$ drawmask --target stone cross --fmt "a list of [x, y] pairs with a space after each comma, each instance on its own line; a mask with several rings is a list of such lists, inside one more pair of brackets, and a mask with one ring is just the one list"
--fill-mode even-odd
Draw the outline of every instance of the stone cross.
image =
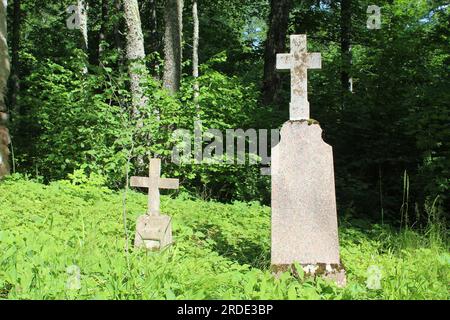
[[137, 187], [148, 188], [148, 215], [160, 215], [160, 196], [159, 189], [179, 189], [179, 179], [169, 179], [160, 177], [161, 171], [161, 159], [150, 159], [149, 177], [131, 177], [130, 185], [133, 187]]
[[272, 148], [271, 161], [272, 186], [271, 203], [271, 230], [272, 236], [271, 263], [275, 273], [296, 269], [297, 262], [307, 275], [320, 276], [335, 280], [338, 285], [344, 286], [346, 281], [345, 272], [340, 262], [333, 154], [332, 147], [323, 141], [321, 128], [319, 124], [308, 120], [310, 116], [307, 92], [307, 69], [321, 68], [321, 53], [307, 53], [306, 35], [291, 35], [291, 54], [277, 54], [277, 69], [289, 69], [291, 73], [291, 89], [290, 118], [282, 127], [280, 134], [280, 142]]
[[279, 70], [290, 70], [291, 74], [291, 91], [290, 114], [290, 120], [306, 120], [310, 118], [309, 104], [307, 94], [307, 69], [321, 69], [321, 53], [307, 53], [307, 39], [306, 35], [290, 35], [290, 41], [291, 53], [285, 54], [277, 54], [276, 68]]

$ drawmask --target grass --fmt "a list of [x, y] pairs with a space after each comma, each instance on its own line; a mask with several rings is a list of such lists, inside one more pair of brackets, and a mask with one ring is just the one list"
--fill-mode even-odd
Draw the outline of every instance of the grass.
[[[53, 183], [47, 186], [13, 176], [0, 184], [0, 299], [449, 299], [450, 257], [447, 243], [434, 233], [422, 235], [410, 230], [398, 232], [388, 227], [367, 224], [363, 221], [340, 222], [341, 257], [347, 271], [348, 285], [342, 289], [322, 279], [295, 279], [287, 273], [275, 280], [269, 271], [270, 255], [270, 208], [254, 203], [235, 203], [231, 205], [195, 200], [181, 196], [176, 199], [162, 197], [162, 211], [173, 216], [175, 244], [161, 253], [148, 253], [131, 249], [126, 252], [123, 218], [123, 193], [113, 192], [89, 180], [78, 183], [63, 181]], [[131, 243], [134, 237], [135, 219], [146, 210], [146, 196], [129, 191], [127, 198], [127, 228]], [[371, 284], [381, 273], [381, 285], [378, 289]]]

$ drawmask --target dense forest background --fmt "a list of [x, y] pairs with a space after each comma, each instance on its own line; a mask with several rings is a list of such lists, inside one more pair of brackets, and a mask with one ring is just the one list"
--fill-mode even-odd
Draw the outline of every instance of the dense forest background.
[[[66, 10], [77, 1], [10, 0], [8, 11], [9, 46], [12, 67], [7, 100], [12, 140], [12, 170], [46, 182], [64, 178], [75, 171], [101, 175], [110, 188], [124, 188], [127, 173], [145, 174], [145, 157], [157, 154], [163, 158], [165, 175], [179, 177], [186, 195], [210, 199], [270, 202], [270, 177], [261, 175], [259, 166], [171, 164], [170, 157], [174, 142], [170, 134], [177, 128], [194, 130], [194, 120], [202, 119], [203, 128], [229, 129], [278, 129], [288, 118], [290, 74], [274, 72], [274, 54], [288, 52], [289, 34], [307, 33], [310, 51], [322, 52], [322, 69], [309, 73], [311, 115], [324, 128], [324, 138], [334, 149], [337, 197], [340, 215], [362, 217], [413, 225], [426, 222], [435, 211], [442, 216], [449, 213], [450, 165], [450, 9], [447, 1], [369, 0], [322, 1], [318, 0], [197, 0], [150, 0], [146, 1], [116, 0], [78, 1], [84, 8], [81, 30], [68, 28], [67, 21], [72, 14]], [[367, 29], [368, 5], [381, 6], [381, 29]]]

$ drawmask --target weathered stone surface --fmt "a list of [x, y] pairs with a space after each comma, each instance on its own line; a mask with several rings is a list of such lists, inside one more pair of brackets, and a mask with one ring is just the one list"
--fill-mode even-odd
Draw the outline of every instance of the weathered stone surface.
[[332, 148], [322, 140], [322, 130], [318, 124], [311, 124], [306, 121], [288, 121], [283, 126], [281, 132], [281, 141], [272, 151], [272, 261], [272, 265], [289, 265], [297, 262], [302, 265], [331, 264], [340, 265], [339, 252], [333, 158]]
[[179, 189], [179, 179], [174, 179], [160, 178], [161, 172], [161, 159], [150, 159], [149, 177], [139, 177], [133, 176], [130, 180], [130, 185], [133, 187], [137, 187], [148, 188], [148, 215], [160, 215], [160, 194], [159, 189]]
[[139, 187], [148, 188], [148, 208], [147, 215], [140, 216], [137, 221], [135, 240], [135, 247], [140, 248], [145, 248], [149, 250], [161, 250], [172, 243], [172, 238], [171, 217], [160, 214], [160, 196], [159, 189], [179, 189], [179, 179], [169, 179], [161, 178], [161, 159], [150, 159], [149, 177], [131, 177], [130, 184], [133, 187]]
[[306, 35], [290, 35], [290, 45], [291, 53], [285, 54], [277, 54], [277, 59], [276, 68], [279, 70], [290, 70], [291, 74], [291, 91], [290, 114], [290, 120], [295, 120], [310, 119], [310, 113], [307, 90], [307, 69], [321, 69], [321, 53], [307, 53], [307, 39]]
[[[297, 277], [301, 280], [312, 278], [321, 277], [328, 280], [335, 282], [338, 287], [345, 287], [347, 282], [345, 269], [342, 265], [334, 264], [326, 264], [321, 263], [317, 264], [299, 264], [273, 265], [272, 270], [275, 277], [278, 278], [285, 272], [289, 272], [292, 276]], [[297, 267], [298, 265], [303, 271], [298, 270]], [[302, 273], [302, 276], [299, 274]]]
[[148, 250], [159, 250], [163, 249], [168, 246], [172, 243], [172, 236], [171, 219], [169, 216], [161, 215], [143, 215], [137, 218], [135, 241], [135, 248], [144, 248]]

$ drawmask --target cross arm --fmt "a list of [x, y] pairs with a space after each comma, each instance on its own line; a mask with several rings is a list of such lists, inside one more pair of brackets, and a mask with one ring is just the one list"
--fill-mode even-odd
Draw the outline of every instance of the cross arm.
[[321, 53], [309, 53], [307, 57], [307, 64], [309, 69], [321, 69], [322, 67]]
[[139, 187], [148, 188], [150, 185], [150, 179], [147, 177], [138, 177], [134, 176], [130, 178], [130, 186], [135, 187]]
[[[151, 185], [151, 179], [148, 177], [137, 177], [133, 176], [130, 180], [130, 186], [133, 187], [149, 188]], [[158, 188], [165, 189], [178, 189], [179, 187], [179, 179], [172, 179], [160, 178], [158, 182]]]
[[276, 69], [279, 70], [287, 70], [291, 69], [292, 65], [292, 55], [290, 54], [277, 54], [276, 57]]
[[159, 182], [158, 187], [162, 189], [179, 189], [179, 179], [175, 179], [163, 178], [159, 180]]

